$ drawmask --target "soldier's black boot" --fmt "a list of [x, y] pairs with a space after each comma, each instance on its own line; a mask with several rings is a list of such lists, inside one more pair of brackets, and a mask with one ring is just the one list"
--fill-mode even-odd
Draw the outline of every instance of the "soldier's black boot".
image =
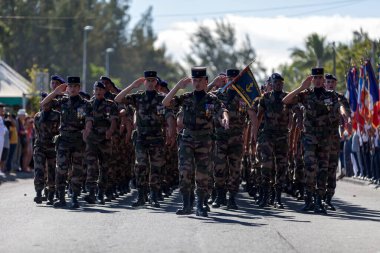
[[208, 193], [204, 199], [204, 208], [208, 211], [206, 212], [210, 212], [211, 211], [209, 206], [208, 203], [209, 195]]
[[44, 188], [44, 193], [41, 199], [43, 200], [41, 201], [47, 201], [48, 189], [46, 188]]
[[137, 199], [133, 202], [132, 203], [132, 207], [137, 207], [145, 205], [145, 195], [144, 191], [142, 187], [138, 188], [138, 194]]
[[231, 193], [230, 191], [229, 196], [229, 198], [227, 204], [227, 209], [232, 209], [237, 210], [238, 208], [238, 207], [235, 200], [236, 194], [237, 193]]
[[112, 188], [110, 188], [108, 187], [105, 192], [106, 198], [105, 197], [105, 202], [111, 202], [113, 198]]
[[157, 194], [157, 199], [160, 201], [164, 201], [163, 191], [162, 188], [158, 191], [157, 190], [156, 196]]
[[53, 204], [53, 207], [57, 208], [61, 207], [65, 207], [66, 206], [65, 193], [65, 189], [63, 188], [64, 189], [59, 189], [58, 192], [58, 201]]
[[332, 194], [328, 193], [327, 195], [326, 193], [326, 198], [325, 203], [328, 208], [333, 211], [337, 211], [336, 210], [333, 204], [331, 203], [332, 199]]
[[196, 216], [208, 217], [208, 215], [207, 211], [203, 206], [205, 195], [204, 193], [197, 193], [197, 199], [196, 212]]
[[277, 189], [275, 193], [275, 200], [276, 198], [275, 202], [274, 207], [278, 209], [284, 209], [284, 207], [282, 203], [281, 194], [283, 192], [279, 189]]
[[96, 203], [95, 188], [90, 188], [89, 190], [89, 194], [84, 197], [84, 200], [89, 204], [94, 204]]
[[263, 187], [260, 186], [258, 189], [258, 196], [256, 200], [256, 204], [259, 205], [260, 205], [263, 199], [264, 195]]
[[327, 212], [323, 204], [322, 203], [322, 197], [321, 195], [317, 193], [316, 196], [314, 209], [314, 213], [323, 214], [327, 214]]
[[274, 206], [275, 198], [275, 191], [273, 187], [271, 187], [269, 193], [269, 205]]
[[36, 190], [36, 197], [34, 198], [34, 202], [38, 204], [41, 204], [42, 202], [42, 190]]
[[310, 211], [313, 207], [312, 193], [308, 191], [306, 191], [306, 194], [304, 198], [305, 203], [304, 205], [301, 209], [301, 211], [305, 212]]
[[215, 201], [217, 193], [215, 188], [213, 188], [212, 191], [212, 193], [209, 199], [208, 200], [208, 204], [211, 204]]
[[267, 187], [262, 187], [262, 198], [260, 204], [259, 202], [259, 207], [262, 208], [263, 208], [268, 206], [269, 194], [269, 188]]
[[75, 209], [79, 208], [79, 204], [77, 199], [79, 194], [75, 192], [73, 192], [71, 199], [70, 207], [71, 209]]
[[217, 188], [216, 192], [216, 196], [215, 200], [212, 204], [212, 207], [215, 208], [219, 208], [222, 204], [223, 200], [223, 196], [224, 192], [222, 188]]
[[178, 215], [186, 215], [191, 214], [192, 210], [191, 204], [190, 202], [190, 198], [191, 194], [189, 193], [183, 193], [182, 196], [182, 202], [183, 200], [182, 208], [177, 210], [176, 213]]
[[103, 205], [105, 204], [104, 195], [104, 190], [102, 189], [98, 189], [98, 193], [97, 198], [99, 204]]
[[46, 205], [53, 205], [54, 203], [54, 196], [55, 192], [53, 191], [49, 191], [48, 194], [48, 196], [47, 200]]
[[224, 188], [223, 187], [222, 192], [221, 205], [226, 206], [227, 206], [227, 190]]
[[159, 202], [158, 201], [158, 191], [154, 190], [153, 189], [150, 193], [151, 203], [151, 207], [159, 208], [160, 206]]

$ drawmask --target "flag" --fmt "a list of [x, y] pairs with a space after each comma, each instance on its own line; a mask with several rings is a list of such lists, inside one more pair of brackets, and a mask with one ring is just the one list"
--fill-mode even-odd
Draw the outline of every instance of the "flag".
[[379, 90], [378, 85], [374, 71], [371, 64], [370, 60], [366, 60], [365, 63], [365, 85], [368, 91], [367, 103], [368, 105], [368, 113], [367, 118], [370, 125], [371, 123], [373, 127], [377, 128], [379, 125], [378, 109], [380, 100], [379, 99]]
[[369, 122], [369, 116], [368, 118], [369, 112], [368, 96], [368, 91], [365, 80], [365, 69], [363, 65], [362, 64], [359, 71], [358, 92], [358, 109], [359, 119], [362, 119], [362, 122], [358, 122], [361, 128], [363, 128], [365, 123]]
[[255, 98], [261, 96], [260, 88], [259, 87], [257, 83], [253, 74], [252, 62], [242, 71], [230, 82], [225, 85], [222, 89], [222, 92], [230, 86], [232, 85], [232, 86], [247, 104], [252, 108]]
[[357, 130], [359, 127], [360, 122], [359, 118], [358, 103], [357, 89], [355, 85], [356, 75], [356, 69], [355, 67], [351, 67], [351, 68], [348, 72], [346, 78], [347, 92], [347, 96], [346, 96], [349, 102], [351, 113], [352, 123], [353, 129]]

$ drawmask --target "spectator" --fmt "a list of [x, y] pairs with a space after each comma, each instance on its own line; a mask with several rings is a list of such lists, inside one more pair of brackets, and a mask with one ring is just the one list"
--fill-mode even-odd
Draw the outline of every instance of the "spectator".
[[7, 160], [9, 152], [10, 145], [9, 128], [11, 124], [11, 122], [7, 119], [5, 119], [4, 122], [5, 126], [4, 143], [4, 144], [0, 161], [0, 171], [2, 172], [6, 172], [6, 168], [5, 167]]
[[[15, 152], [18, 144], [18, 141], [17, 124], [15, 115], [9, 115], [8, 119], [10, 123], [9, 131], [10, 143], [8, 158], [6, 164], [6, 173], [10, 173], [12, 169], [12, 165]], [[18, 168], [17, 166], [16, 169]]]
[[[1, 157], [3, 149], [4, 143], [5, 128], [6, 128], [4, 124], [3, 117], [4, 119], [4, 104], [0, 103], [0, 157]], [[1, 177], [4, 177], [3, 173], [1, 171]]]
[[26, 133], [24, 128], [25, 120], [26, 116], [27, 118], [27, 114], [25, 109], [19, 109], [17, 114], [16, 123], [18, 138], [18, 142], [13, 158], [13, 164], [12, 169], [14, 169], [17, 171], [22, 171], [21, 164], [21, 160], [22, 152], [26, 144]]
[[25, 120], [24, 128], [25, 134], [25, 145], [23, 145], [22, 156], [22, 171], [27, 173], [31, 172], [30, 166], [29, 166], [31, 162], [33, 153], [33, 134], [34, 136], [33, 129], [33, 125], [34, 125], [32, 117], [26, 117]]

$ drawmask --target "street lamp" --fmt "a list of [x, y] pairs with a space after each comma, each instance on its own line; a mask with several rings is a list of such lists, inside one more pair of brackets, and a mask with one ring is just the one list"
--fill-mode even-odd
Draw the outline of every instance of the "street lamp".
[[84, 28], [84, 32], [83, 49], [83, 72], [82, 76], [83, 78], [82, 82], [83, 86], [83, 91], [86, 92], [86, 83], [87, 65], [87, 32], [93, 30], [94, 27], [92, 26], [85, 26]]
[[109, 53], [113, 53], [114, 52], [114, 48], [107, 48], [106, 51], [106, 76], [109, 77]]

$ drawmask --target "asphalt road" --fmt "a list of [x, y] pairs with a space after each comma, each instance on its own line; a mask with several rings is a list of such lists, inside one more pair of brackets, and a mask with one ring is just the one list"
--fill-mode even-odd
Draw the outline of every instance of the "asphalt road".
[[180, 205], [180, 197], [177, 191], [157, 209], [148, 207], [134, 210], [130, 206], [136, 191], [105, 206], [87, 205], [82, 200], [80, 210], [56, 209], [43, 205], [37, 205], [33, 202], [34, 192], [32, 179], [19, 179], [5, 183], [0, 186], [0, 252], [146, 252], [318, 252], [380, 252], [380, 189], [346, 182], [338, 182], [335, 204], [337, 208], [337, 212], [329, 212], [327, 216], [301, 213], [297, 211], [303, 204], [285, 196], [285, 210], [281, 211], [268, 208], [258, 209], [246, 193], [240, 193], [238, 202], [240, 209], [236, 211], [230, 211], [223, 209], [213, 209], [208, 218], [199, 218], [194, 215], [186, 216], [178, 216], [174, 213]]

